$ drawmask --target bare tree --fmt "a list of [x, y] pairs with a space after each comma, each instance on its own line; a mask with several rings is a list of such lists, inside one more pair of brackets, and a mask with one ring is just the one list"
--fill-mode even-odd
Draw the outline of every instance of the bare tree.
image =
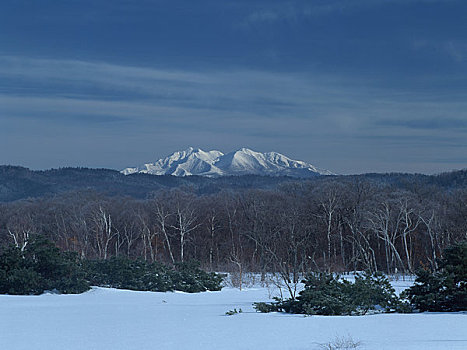
[[103, 204], [99, 204], [96, 209], [92, 213], [92, 220], [94, 227], [95, 238], [98, 250], [99, 258], [106, 259], [108, 258], [109, 248], [111, 242], [113, 238], [117, 235], [117, 231], [113, 228], [112, 223], [112, 219], [110, 213], [104, 208]]
[[29, 203], [25, 205], [16, 205], [11, 208], [12, 209], [8, 214], [8, 219], [6, 224], [7, 230], [9, 235], [13, 241], [14, 245], [22, 251], [26, 249], [32, 235], [39, 233], [39, 229], [37, 226], [37, 220], [34, 216], [33, 211], [33, 207], [34, 203]]
[[160, 198], [155, 200], [154, 205], [154, 212], [156, 223], [157, 228], [159, 232], [163, 235], [172, 264], [176, 263], [175, 262], [170, 236], [168, 231], [169, 225], [169, 220], [172, 215], [169, 211], [169, 209], [166, 204], [166, 200], [164, 198]]
[[172, 191], [172, 205], [171, 209], [173, 212], [173, 220], [167, 225], [176, 232], [179, 240], [180, 261], [184, 263], [185, 257], [185, 248], [190, 234], [202, 224], [198, 222], [198, 217], [195, 202], [195, 196], [179, 191]]

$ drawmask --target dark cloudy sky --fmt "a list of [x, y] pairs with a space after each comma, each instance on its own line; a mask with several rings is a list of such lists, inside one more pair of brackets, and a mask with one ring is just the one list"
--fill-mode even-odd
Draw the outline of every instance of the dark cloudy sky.
[[16, 164], [38, 169], [63, 166], [109, 167], [118, 169], [151, 161], [188, 146], [229, 151], [242, 147], [263, 151], [277, 151], [338, 173], [398, 171], [432, 173], [467, 167], [467, 0], [308, 0], [304, 1], [246, 0], [55, 0], [1, 0], [0, 5], [0, 164]]

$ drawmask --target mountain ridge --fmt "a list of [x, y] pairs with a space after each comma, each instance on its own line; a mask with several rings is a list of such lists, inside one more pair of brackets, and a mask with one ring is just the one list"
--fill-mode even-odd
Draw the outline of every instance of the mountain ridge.
[[146, 163], [138, 167], [132, 167], [126, 168], [121, 171], [124, 175], [128, 175], [136, 173], [143, 173], [157, 175], [189, 176], [194, 175], [210, 177], [251, 175], [282, 176], [287, 176], [301, 178], [306, 178], [324, 175], [335, 175], [327, 170], [317, 168], [311, 164], [301, 161], [292, 159], [284, 155], [277, 152], [257, 152], [247, 148], [241, 148], [237, 150], [226, 154], [218, 150], [205, 151], [199, 148], [190, 147], [183, 151], [178, 151], [153, 163]]

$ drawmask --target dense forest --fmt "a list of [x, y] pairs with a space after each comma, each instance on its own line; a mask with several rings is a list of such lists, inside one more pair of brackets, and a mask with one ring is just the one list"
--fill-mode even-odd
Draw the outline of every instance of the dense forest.
[[346, 182], [365, 181], [376, 184], [391, 185], [401, 189], [412, 190], [416, 187], [436, 187], [442, 189], [449, 190], [467, 187], [467, 170], [457, 171], [431, 176], [419, 174], [403, 174], [399, 173], [379, 174], [368, 174], [344, 176], [318, 176], [302, 180], [295, 178], [282, 176], [274, 177], [253, 175], [216, 177], [212, 178], [197, 176], [178, 177], [174, 176], [157, 176], [145, 174], [134, 174], [126, 176], [117, 171], [109, 169], [67, 168], [54, 169], [42, 171], [34, 171], [23, 167], [13, 166], [0, 166], [0, 202], [8, 202], [27, 198], [48, 197], [72, 191], [91, 190], [111, 196], [130, 196], [134, 198], [143, 199], [151, 198], [156, 192], [165, 189], [188, 187], [198, 195], [210, 194], [228, 190], [239, 191], [247, 189], [275, 189], [285, 183], [302, 182], [325, 183], [331, 181]]
[[[112, 170], [66, 169], [36, 173], [23, 168], [2, 167], [2, 194], [28, 192], [26, 183], [39, 190], [19, 197], [32, 197], [13, 201], [4, 200], [0, 205], [0, 241], [3, 247], [11, 243], [24, 250], [33, 236], [45, 236], [63, 250], [77, 252], [81, 258], [109, 259], [114, 256], [170, 264], [192, 260], [200, 261], [202, 267], [211, 271], [254, 272], [275, 271], [295, 281], [306, 271], [346, 271], [361, 270], [410, 273], [421, 267], [436, 270], [438, 259], [446, 247], [467, 238], [467, 192], [465, 171], [432, 176], [399, 174], [320, 177], [310, 180], [245, 177], [212, 179], [159, 177], [151, 175], [124, 176]], [[95, 179], [86, 185], [86, 177]], [[98, 173], [105, 174], [99, 181]]]
[[249, 188], [261, 189], [274, 188], [279, 184], [294, 181], [288, 177], [271, 177], [253, 176], [208, 178], [197, 176], [180, 177], [172, 176], [157, 176], [145, 174], [135, 174], [126, 176], [118, 171], [107, 169], [71, 168], [54, 169], [43, 171], [33, 171], [26, 168], [14, 166], [0, 166], [0, 202], [5, 202], [34, 197], [47, 197], [71, 191], [91, 190], [111, 196], [120, 195], [143, 199], [150, 198], [155, 192], [165, 189], [184, 187], [190, 187], [199, 194], [215, 193], [227, 189], [237, 190]]

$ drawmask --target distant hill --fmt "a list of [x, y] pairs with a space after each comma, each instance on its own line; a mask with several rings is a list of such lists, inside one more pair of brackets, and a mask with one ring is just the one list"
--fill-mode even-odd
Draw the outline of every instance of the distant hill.
[[317, 184], [332, 181], [352, 182], [357, 181], [368, 181], [373, 183], [409, 189], [432, 186], [446, 189], [467, 188], [467, 170], [458, 171], [431, 176], [418, 174], [373, 174], [338, 176], [317, 176], [306, 179], [301, 179], [283, 176], [264, 176], [252, 175], [216, 177], [190, 176], [181, 177], [166, 175], [154, 175], [137, 173], [130, 175], [125, 175], [117, 171], [108, 169], [64, 168], [41, 171], [34, 171], [23, 167], [13, 166], [0, 166], [0, 202], [8, 202], [33, 197], [52, 196], [70, 191], [91, 190], [109, 195], [129, 196], [142, 199], [150, 197], [152, 193], [160, 190], [181, 187], [189, 187], [199, 194], [216, 193], [223, 190], [263, 189], [274, 189], [285, 183], [306, 181], [313, 182]]
[[252, 176], [212, 178], [207, 178], [198, 176], [180, 177], [166, 175], [160, 176], [145, 174], [135, 174], [126, 176], [118, 171], [108, 169], [64, 168], [41, 171], [33, 171], [26, 168], [14, 166], [0, 166], [0, 202], [7, 202], [32, 197], [52, 196], [61, 193], [80, 190], [92, 190], [110, 195], [116, 195], [129, 196], [137, 198], [146, 198], [158, 190], [186, 186], [199, 193], [214, 193], [224, 189], [273, 188], [284, 182], [291, 182], [292, 178], [282, 177], [270, 177]]

